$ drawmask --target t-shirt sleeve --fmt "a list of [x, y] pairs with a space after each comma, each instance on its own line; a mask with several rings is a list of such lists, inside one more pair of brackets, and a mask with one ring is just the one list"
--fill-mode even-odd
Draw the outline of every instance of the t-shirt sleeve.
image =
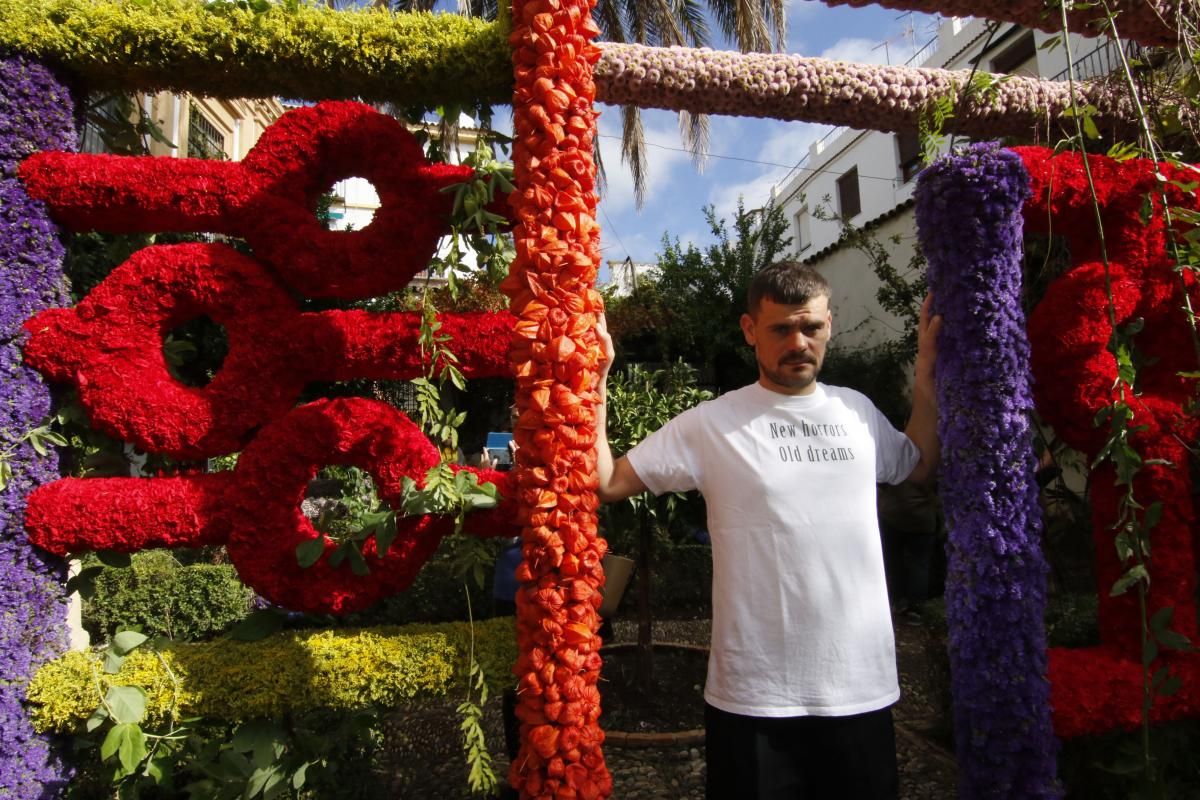
[[904, 433], [895, 429], [887, 418], [871, 403], [871, 433], [876, 443], [876, 479], [877, 483], [899, 484], [908, 478], [920, 459], [920, 452], [914, 442]]
[[693, 408], [671, 420], [658, 430], [651, 434], [629, 451], [626, 456], [637, 475], [656, 496], [670, 492], [689, 491], [698, 487], [700, 462], [696, 455], [696, 442], [695, 429], [700, 420]]

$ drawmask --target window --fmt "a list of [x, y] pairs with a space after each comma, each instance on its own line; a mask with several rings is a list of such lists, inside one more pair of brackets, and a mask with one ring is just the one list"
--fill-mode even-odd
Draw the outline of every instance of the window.
[[228, 156], [225, 152], [225, 138], [216, 125], [206, 117], [193, 106], [190, 111], [188, 135], [188, 157], [213, 160], [227, 160]]
[[852, 167], [837, 179], [837, 189], [839, 208], [839, 213], [843, 221], [848, 221], [860, 213], [861, 208], [857, 167]]
[[794, 217], [795, 223], [795, 236], [796, 252], [799, 253], [809, 248], [812, 242], [810, 227], [810, 216], [808, 207], [804, 206]]
[[1000, 74], [1018, 74], [1028, 76], [1037, 76], [1037, 52], [1033, 32], [1029, 31], [994, 57], [991, 62], [992, 72]]
[[907, 129], [896, 133], [897, 161], [902, 182], [906, 183], [912, 179], [922, 168], [923, 155], [919, 135], [917, 129]]

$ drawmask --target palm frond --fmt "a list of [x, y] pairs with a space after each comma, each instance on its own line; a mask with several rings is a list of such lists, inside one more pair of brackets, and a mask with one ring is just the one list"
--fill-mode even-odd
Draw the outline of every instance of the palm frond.
[[489, 21], [497, 21], [499, 12], [498, 0], [457, 0], [457, 12], [464, 16], [477, 18]]
[[683, 31], [686, 45], [692, 47], [705, 47], [709, 45], [709, 28], [703, 5], [695, 0], [671, 0], [673, 7], [673, 16], [678, 22]]
[[596, 170], [596, 191], [599, 197], [604, 198], [607, 193], [607, 175], [602, 155], [599, 136], [593, 141], [593, 159]]
[[678, 116], [681, 138], [689, 153], [698, 172], [703, 173], [705, 168], [708, 154], [710, 127], [710, 117], [706, 114], [696, 114], [686, 111], [680, 111]]
[[718, 29], [725, 40], [732, 43], [737, 41], [737, 15], [736, 8], [731, 4], [710, 2], [707, 9], [715, 21]]
[[763, 15], [762, 0], [758, 2], [751, 0], [735, 0], [736, 14], [736, 41], [739, 49], [745, 52], [769, 52], [771, 48], [771, 38], [767, 23]]
[[373, 0], [373, 5], [382, 8], [389, 8], [394, 11], [401, 12], [431, 12], [435, 4], [436, 0]]
[[626, 43], [628, 39], [624, 22], [617, 0], [598, 0], [593, 10], [593, 19], [601, 30], [603, 39], [609, 41], [620, 43]]
[[622, 0], [622, 15], [625, 21], [629, 40], [636, 43], [652, 43], [653, 35], [651, 20], [647, 12], [646, 4], [639, 0]]
[[650, 22], [653, 28], [654, 41], [650, 43], [658, 46], [676, 46], [685, 44], [684, 34], [680, 27], [672, 5], [672, 0], [645, 0], [650, 12]]
[[647, 166], [646, 159], [644, 134], [639, 107], [625, 104], [622, 108], [623, 137], [622, 146], [622, 159], [629, 167], [633, 180], [636, 207], [640, 209], [643, 205], [645, 199]]
[[763, 15], [768, 21], [773, 22], [775, 41], [774, 51], [779, 52], [786, 52], [787, 32], [787, 14], [786, 10], [787, 0], [763, 0]]

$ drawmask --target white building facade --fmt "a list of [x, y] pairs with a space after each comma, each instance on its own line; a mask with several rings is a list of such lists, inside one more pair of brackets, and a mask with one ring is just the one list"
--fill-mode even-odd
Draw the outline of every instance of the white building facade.
[[[842, 221], [871, 232], [890, 253], [892, 265], [900, 270], [910, 261], [916, 241], [912, 204], [917, 174], [922, 166], [921, 145], [917, 129], [892, 133], [836, 128], [814, 144], [783, 182], [772, 187], [772, 201], [782, 207], [791, 227], [793, 257], [817, 268], [830, 282], [839, 347], [868, 347], [897, 336], [904, 324], [882, 309], [874, 297], [880, 284], [863, 255], [842, 242]], [[1004, 22], [989, 33], [989, 23], [971, 18], [943, 19], [936, 38], [909, 60], [909, 66], [978, 71], [1066, 80], [1067, 48], [1046, 44], [1056, 36]], [[1070, 45], [1077, 80], [1106, 75], [1119, 65], [1116, 46], [1111, 40], [1086, 38], [1071, 34]], [[947, 148], [951, 140], [947, 136], [941, 147]], [[958, 136], [956, 145], [968, 141]]]

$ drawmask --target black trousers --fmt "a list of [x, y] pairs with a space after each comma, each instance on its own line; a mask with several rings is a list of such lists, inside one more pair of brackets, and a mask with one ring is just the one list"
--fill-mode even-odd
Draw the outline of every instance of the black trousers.
[[706, 704], [707, 800], [897, 800], [898, 778], [893, 720], [890, 708], [852, 716], [768, 718], [751, 717], [728, 713]]

